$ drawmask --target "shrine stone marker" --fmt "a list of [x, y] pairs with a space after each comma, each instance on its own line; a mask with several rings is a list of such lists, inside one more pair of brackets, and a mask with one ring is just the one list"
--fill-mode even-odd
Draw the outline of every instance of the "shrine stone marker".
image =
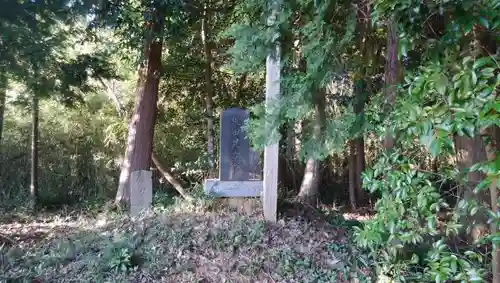
[[218, 197], [255, 197], [260, 196], [263, 188], [262, 180], [251, 179], [250, 176], [254, 177], [260, 175], [261, 168], [258, 154], [251, 150], [250, 145], [244, 125], [245, 121], [249, 116], [248, 110], [239, 108], [231, 108], [224, 111], [221, 116], [220, 129], [219, 179], [206, 179], [204, 188], [205, 193], [211, 195]]
[[152, 201], [152, 172], [145, 170], [141, 170], [137, 171], [131, 172], [130, 181], [130, 216], [137, 216], [146, 211], [150, 209]]
[[222, 181], [245, 181], [249, 179], [250, 160], [249, 158], [250, 148], [248, 139], [246, 138], [246, 134], [242, 127], [248, 117], [248, 112], [242, 109], [236, 108], [232, 108], [224, 111], [221, 116], [220, 126], [221, 130], [220, 135], [220, 160], [219, 179]]

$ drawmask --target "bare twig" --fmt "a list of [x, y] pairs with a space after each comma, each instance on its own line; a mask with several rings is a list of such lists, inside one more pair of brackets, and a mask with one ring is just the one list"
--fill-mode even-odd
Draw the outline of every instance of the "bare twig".
[[0, 240], [3, 242], [5, 242], [11, 245], [14, 245], [16, 242], [12, 239], [9, 237], [5, 235], [0, 233]]

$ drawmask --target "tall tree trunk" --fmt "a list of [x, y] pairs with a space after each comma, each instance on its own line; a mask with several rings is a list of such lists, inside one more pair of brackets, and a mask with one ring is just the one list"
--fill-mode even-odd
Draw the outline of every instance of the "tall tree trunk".
[[4, 116], [6, 105], [6, 83], [2, 85], [1, 78], [0, 76], [0, 175], [2, 171], [3, 161], [2, 155], [3, 157], [2, 148], [3, 127], [4, 121]]
[[[486, 160], [486, 153], [483, 141], [479, 135], [472, 138], [464, 136], [455, 135], [454, 139], [457, 162], [460, 172], [465, 172], [475, 164]], [[466, 200], [475, 200], [479, 202], [480, 207], [485, 208], [489, 207], [489, 199], [488, 194], [484, 191], [477, 194], [474, 193], [474, 189], [485, 177], [483, 173], [478, 171], [469, 171], [466, 176], [467, 182], [460, 187], [460, 195]], [[468, 239], [471, 243], [483, 236], [487, 229], [487, 215], [484, 209], [482, 209], [473, 216], [468, 215], [463, 217], [467, 226], [472, 228], [468, 236]]]
[[[6, 93], [8, 85], [8, 83], [7, 79], [4, 75], [0, 74], [0, 158], [2, 155], [2, 141], [3, 133], [4, 117], [6, 106]], [[1, 169], [2, 165], [0, 162], [0, 167]]]
[[[320, 179], [320, 160], [309, 158], [306, 164], [304, 175], [297, 198], [302, 202], [308, 203], [312, 205], [316, 205], [318, 194], [318, 190]], [[315, 120], [313, 126], [313, 136], [317, 142], [323, 145], [324, 141], [324, 133], [326, 126], [326, 94], [324, 90], [318, 90], [314, 95], [313, 100], [315, 111]]]
[[367, 200], [367, 193], [363, 190], [362, 185], [362, 180], [361, 175], [365, 168], [365, 160], [364, 139], [362, 129], [364, 122], [364, 110], [365, 104], [367, 97], [365, 79], [360, 79], [356, 84], [355, 88], [356, 94], [354, 101], [354, 111], [356, 115], [356, 124], [360, 131], [358, 133], [356, 138], [352, 141], [353, 145], [353, 151], [352, 151], [355, 155], [353, 162], [354, 162], [354, 180], [357, 204], [362, 206]]
[[314, 206], [316, 205], [318, 194], [319, 181], [320, 165], [320, 161], [312, 158], [307, 160], [307, 161], [301, 185], [298, 196], [298, 200], [302, 202], [310, 204]]
[[[388, 113], [394, 104], [396, 99], [396, 85], [398, 82], [399, 67], [398, 60], [398, 39], [397, 22], [392, 18], [388, 24], [387, 31], [386, 61], [385, 66], [384, 76], [385, 84], [385, 94], [384, 92], [385, 100], [385, 105], [384, 110]], [[388, 131], [385, 138], [384, 143], [384, 147], [387, 149], [392, 149], [395, 142], [395, 138], [392, 133]]]
[[214, 104], [213, 100], [214, 92], [214, 88], [212, 78], [212, 54], [210, 32], [210, 16], [207, 11], [209, 3], [208, 0], [204, 7], [203, 15], [201, 21], [201, 31], [200, 33], [203, 45], [205, 61], [205, 102], [206, 108], [207, 130], [207, 149], [209, 169], [209, 177], [212, 178], [216, 176], [215, 164], [214, 143], [215, 145], [214, 128]]
[[[153, 151], [152, 156], [152, 160], [154, 164], [167, 181], [179, 192], [179, 194], [187, 200], [192, 200], [193, 198], [187, 194], [181, 184], [173, 175], [169, 170], [160, 163]], [[123, 112], [123, 108], [118, 98], [114, 92], [108, 87], [109, 92], [108, 92], [110, 100], [115, 104], [116, 109], [118, 116], [122, 116]], [[107, 84], [103, 84], [104, 87], [107, 87]], [[116, 199], [120, 200], [121, 196]], [[123, 192], [123, 190], [119, 190], [119, 192]], [[127, 156], [127, 152], [126, 154], [125, 156]]]
[[349, 163], [349, 193], [352, 208], [356, 208], [356, 206], [366, 201], [366, 193], [362, 188], [361, 174], [365, 167], [364, 141], [362, 129], [364, 121], [364, 108], [367, 97], [367, 89], [365, 81], [369, 75], [368, 69], [369, 61], [372, 55], [368, 53], [370, 50], [367, 46], [369, 38], [368, 35], [370, 31], [370, 15], [368, 3], [364, 0], [359, 0], [357, 4], [357, 46], [361, 55], [361, 60], [367, 65], [361, 65], [354, 77], [355, 81], [355, 97], [353, 100], [353, 106], [356, 117], [356, 129], [354, 133], [358, 137], [349, 142], [350, 150], [350, 154], [348, 159]]
[[0, 155], [1, 153], [1, 149], [3, 132], [4, 116], [5, 109], [6, 105], [6, 89], [0, 82]]
[[292, 161], [295, 159], [295, 147], [296, 149], [295, 140], [296, 140], [295, 125], [296, 124], [295, 120], [291, 120], [286, 123], [286, 127], [285, 138], [286, 142], [285, 145], [286, 146], [285, 151], [285, 155], [287, 160]]
[[[492, 126], [482, 132], [482, 135], [487, 137], [486, 152], [487, 158], [489, 162], [493, 162], [498, 159], [497, 155], [500, 151], [500, 128], [497, 126]], [[497, 245], [493, 244], [492, 251], [492, 258], [491, 262], [492, 268], [492, 282], [500, 282], [500, 249]], [[494, 176], [491, 181], [489, 189], [490, 195], [490, 201], [491, 209], [494, 213], [498, 213], [498, 193], [497, 180]], [[490, 234], [495, 234], [499, 231], [496, 222], [497, 221], [491, 221], [490, 226]]]
[[[473, 243], [486, 233], [488, 217], [486, 210], [490, 205], [490, 192], [482, 191], [476, 194], [473, 189], [486, 177], [484, 173], [477, 171], [468, 172], [466, 178], [468, 181], [459, 188], [459, 194], [466, 200], [476, 200], [479, 204], [481, 209], [473, 216], [467, 215], [463, 216], [466, 227], [470, 228], [470, 232], [466, 236], [469, 243]], [[460, 136], [455, 133], [454, 138], [457, 162], [460, 172], [464, 172], [476, 163], [487, 161], [487, 154], [485, 144], [480, 134], [476, 132], [474, 137]], [[483, 46], [488, 46], [489, 40], [480, 26], [474, 24], [472, 35], [467, 46], [463, 46], [464, 56], [472, 56], [475, 60], [482, 55], [487, 55]], [[497, 50], [491, 50], [485, 49], [492, 53]]]
[[39, 103], [37, 95], [33, 93], [32, 104], [32, 122], [31, 145], [31, 154], [30, 191], [30, 205], [32, 209], [36, 209], [38, 204], [38, 164], [39, 142]]
[[[476, 25], [475, 28], [476, 37], [475, 46], [475, 51], [484, 56], [491, 56], [491, 54], [498, 54], [497, 45], [497, 41], [493, 33], [486, 32], [483, 28]], [[485, 148], [488, 161], [493, 162], [497, 160], [500, 149], [500, 127], [494, 125], [484, 130], [482, 135], [486, 137], [487, 139]], [[491, 262], [492, 268], [492, 282], [500, 282], [500, 247], [493, 245], [492, 248], [492, 258]], [[499, 187], [497, 186], [498, 182], [497, 178], [492, 178], [489, 189], [490, 199], [490, 208], [494, 213], [498, 213], [498, 193]], [[497, 223], [495, 221], [491, 221], [490, 226], [490, 234], [496, 234], [498, 231]]]
[[356, 151], [355, 149], [356, 155], [356, 191], [358, 205], [365, 205], [367, 201], [367, 193], [362, 187], [362, 173], [365, 168], [365, 162], [364, 141], [364, 137], [359, 137], [354, 140]]
[[162, 35], [164, 22], [163, 7], [151, 7], [150, 11], [151, 15], [145, 15], [153, 21], [147, 24], [150, 28], [149, 33], [145, 40], [144, 56], [146, 62], [142, 63], [138, 71], [138, 80], [136, 88], [136, 97], [134, 114], [131, 119], [128, 131], [128, 140], [125, 157], [123, 162], [121, 171], [118, 191], [115, 199], [115, 203], [121, 203], [127, 205], [130, 197], [130, 173], [139, 170], [150, 170], [151, 162], [154, 127], [156, 115], [156, 107], [160, 75], [161, 77]]
[[[484, 28], [476, 24], [473, 28], [474, 32], [473, 50], [472, 53], [475, 58], [482, 56], [491, 56], [494, 54], [498, 53], [497, 46], [497, 42], [493, 34], [484, 30]], [[490, 162], [494, 162], [498, 159], [497, 155], [500, 151], [500, 129], [497, 125], [493, 125], [481, 131], [481, 136], [486, 137], [485, 147], [486, 159]], [[500, 248], [493, 243], [492, 248], [491, 270], [492, 276], [492, 282], [500, 282]], [[489, 189], [489, 202], [491, 211], [496, 214], [498, 213], [498, 181], [493, 174]], [[498, 230], [496, 221], [491, 221], [489, 226], [491, 235], [497, 234]], [[486, 193], [481, 193], [480, 199], [488, 197]], [[485, 202], [485, 207], [488, 207]], [[487, 221], [486, 216], [484, 220]]]
[[357, 167], [356, 148], [355, 143], [353, 140], [349, 141], [348, 163], [349, 175], [349, 198], [352, 210], [357, 208], [356, 189], [358, 185], [356, 176], [357, 172], [356, 171]]

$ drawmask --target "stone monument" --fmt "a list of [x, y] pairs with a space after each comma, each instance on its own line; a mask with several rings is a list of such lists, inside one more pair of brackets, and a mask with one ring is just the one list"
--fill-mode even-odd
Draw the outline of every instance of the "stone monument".
[[150, 209], [152, 201], [152, 172], [145, 170], [141, 170], [137, 171], [131, 172], [130, 179], [130, 208], [129, 206], [131, 216], [137, 216], [146, 211]]
[[250, 144], [245, 130], [243, 126], [249, 115], [248, 110], [237, 108], [225, 109], [221, 115], [220, 127], [219, 172], [219, 179], [209, 179], [205, 180], [204, 189], [206, 194], [216, 197], [260, 197], [263, 189], [263, 182], [259, 179], [251, 179], [262, 175], [259, 155], [250, 148]]

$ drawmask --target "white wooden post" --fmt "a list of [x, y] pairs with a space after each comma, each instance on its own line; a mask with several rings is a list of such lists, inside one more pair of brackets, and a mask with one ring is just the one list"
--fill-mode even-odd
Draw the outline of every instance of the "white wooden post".
[[[263, 192], [263, 203], [264, 217], [267, 221], [276, 222], [277, 218], [277, 195], [278, 173], [278, 156], [279, 152], [278, 143], [273, 143], [265, 147], [264, 154], [264, 169]], [[280, 48], [279, 44], [276, 44], [275, 49], [267, 56], [266, 65], [266, 105], [267, 111], [269, 114], [269, 108], [275, 100], [279, 99], [280, 87]], [[279, 4], [277, 0], [271, 0], [272, 12], [268, 22], [271, 26], [274, 22]]]

